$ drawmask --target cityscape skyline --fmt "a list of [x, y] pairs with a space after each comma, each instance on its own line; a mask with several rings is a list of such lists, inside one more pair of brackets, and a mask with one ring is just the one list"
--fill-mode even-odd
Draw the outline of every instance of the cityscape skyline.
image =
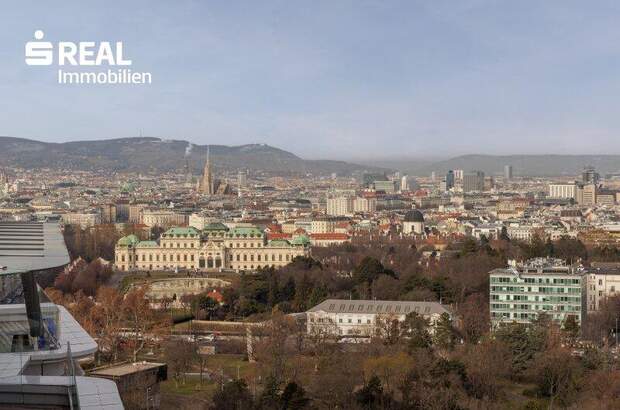
[[[620, 152], [620, 144], [615, 137], [620, 128], [614, 108], [620, 78], [617, 73], [619, 47], [613, 39], [620, 34], [615, 22], [620, 11], [614, 2], [600, 2], [594, 7], [577, 2], [520, 3], [469, 1], [465, 2], [315, 3], [307, 7], [277, 3], [224, 6], [214, 3], [134, 2], [113, 7], [88, 6], [77, 2], [49, 5], [27, 2], [4, 7], [0, 22], [3, 65], [0, 69], [3, 120], [2, 135], [56, 141], [125, 137], [143, 134], [215, 144], [265, 143], [286, 148], [305, 158], [360, 158], [381, 155], [448, 157], [472, 153], [498, 154], [585, 153]], [[46, 41], [124, 41], [125, 57], [133, 60], [133, 71], [152, 71], [152, 85], [87, 85], [55, 84], [55, 71], [24, 64], [24, 47], [38, 29], [45, 31]]]

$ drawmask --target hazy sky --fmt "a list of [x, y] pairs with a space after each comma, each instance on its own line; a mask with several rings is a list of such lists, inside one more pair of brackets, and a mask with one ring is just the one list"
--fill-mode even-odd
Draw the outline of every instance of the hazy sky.
[[[0, 8], [0, 134], [51, 141], [126, 137], [140, 134], [190, 140], [197, 143], [239, 144], [265, 142], [309, 158], [341, 158], [432, 155], [437, 156], [471, 153], [620, 153], [620, 1], [483, 1], [388, 1], [146, 1], [21, 1], [5, 2]], [[132, 71], [151, 71], [154, 83], [148, 86], [60, 85], [56, 83], [56, 67], [28, 67], [24, 61], [24, 45], [41, 28], [49, 41], [124, 41], [126, 57], [133, 59]]]

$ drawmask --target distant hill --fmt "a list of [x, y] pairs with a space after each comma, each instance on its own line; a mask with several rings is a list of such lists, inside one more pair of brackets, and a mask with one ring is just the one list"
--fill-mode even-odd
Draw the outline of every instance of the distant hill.
[[514, 175], [519, 176], [574, 176], [579, 175], [585, 166], [592, 165], [601, 175], [620, 172], [620, 155], [509, 155], [505, 156], [483, 155], [465, 155], [428, 164], [419, 164], [412, 160], [409, 166], [401, 164], [399, 168], [413, 175], [424, 176], [429, 175], [433, 170], [439, 174], [445, 173], [450, 169], [462, 169], [466, 171], [480, 170], [489, 175], [502, 174], [505, 165], [512, 165]]
[[[124, 171], [170, 171], [183, 169], [188, 156], [194, 174], [201, 172], [206, 158], [207, 146], [191, 144], [182, 140], [168, 140], [150, 137], [127, 138], [59, 143], [49, 143], [26, 139], [9, 137], [0, 137], [0, 165], [17, 166], [30, 169], [39, 168], [74, 169], [79, 170], [94, 169]], [[229, 170], [244, 169], [286, 173], [340, 174], [349, 175], [355, 172], [377, 172], [377, 167], [353, 164], [342, 161], [312, 160], [305, 160], [289, 152], [264, 144], [252, 144], [239, 146], [209, 145], [211, 159], [216, 170]]]

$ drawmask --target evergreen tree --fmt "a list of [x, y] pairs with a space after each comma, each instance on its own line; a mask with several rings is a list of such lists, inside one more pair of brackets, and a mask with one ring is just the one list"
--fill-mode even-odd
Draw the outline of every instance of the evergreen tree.
[[264, 388], [258, 400], [259, 401], [259, 405], [262, 410], [276, 410], [280, 409], [279, 383], [276, 377], [269, 375], [266, 380]]
[[413, 312], [407, 315], [403, 324], [404, 328], [404, 333], [409, 336], [408, 343], [408, 348], [410, 352], [412, 352], [418, 349], [425, 349], [431, 347], [432, 343], [432, 338], [428, 329], [429, 327], [429, 321], [415, 312]]
[[441, 348], [450, 350], [454, 348], [455, 342], [455, 335], [454, 330], [452, 325], [452, 321], [448, 313], [443, 313], [438, 320], [435, 325], [435, 331], [433, 337], [434, 344]]
[[370, 379], [356, 394], [356, 400], [360, 407], [364, 409], [377, 409], [381, 406], [383, 399], [384, 394], [380, 379], [375, 375], [370, 378]]
[[312, 307], [320, 303], [328, 297], [328, 292], [326, 286], [322, 284], [314, 287], [311, 294], [310, 295], [308, 303], [308, 307]]
[[308, 300], [310, 295], [312, 284], [306, 273], [304, 273], [301, 279], [295, 285], [295, 296], [293, 302], [293, 306], [294, 310], [298, 312], [302, 312], [308, 309]]
[[211, 408], [214, 410], [242, 410], [251, 409], [254, 404], [246, 383], [242, 378], [225, 383], [221, 391], [219, 389], [213, 398], [213, 404]]
[[295, 382], [289, 382], [286, 386], [280, 397], [281, 409], [284, 410], [294, 410], [307, 408], [310, 402], [310, 399], [306, 397], [306, 393], [304, 389]]
[[294, 277], [289, 277], [288, 279], [282, 288], [280, 294], [281, 292], [281, 300], [284, 301], [292, 301], [295, 295], [295, 282], [293, 278]]

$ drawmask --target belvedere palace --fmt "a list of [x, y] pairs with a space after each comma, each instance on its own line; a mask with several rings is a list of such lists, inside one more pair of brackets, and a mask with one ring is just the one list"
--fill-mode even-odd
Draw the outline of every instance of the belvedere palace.
[[115, 267], [121, 271], [169, 269], [213, 270], [225, 269], [238, 271], [251, 270], [269, 266], [278, 267], [285, 266], [298, 256], [310, 256], [310, 241], [306, 235], [298, 235], [289, 240], [280, 239], [267, 241], [265, 233], [259, 228], [252, 226], [237, 227], [230, 229], [222, 223], [211, 223], [201, 231], [191, 227], [178, 227], [169, 229], [163, 233], [158, 241], [140, 241], [136, 235], [128, 235], [118, 240], [115, 249]]

